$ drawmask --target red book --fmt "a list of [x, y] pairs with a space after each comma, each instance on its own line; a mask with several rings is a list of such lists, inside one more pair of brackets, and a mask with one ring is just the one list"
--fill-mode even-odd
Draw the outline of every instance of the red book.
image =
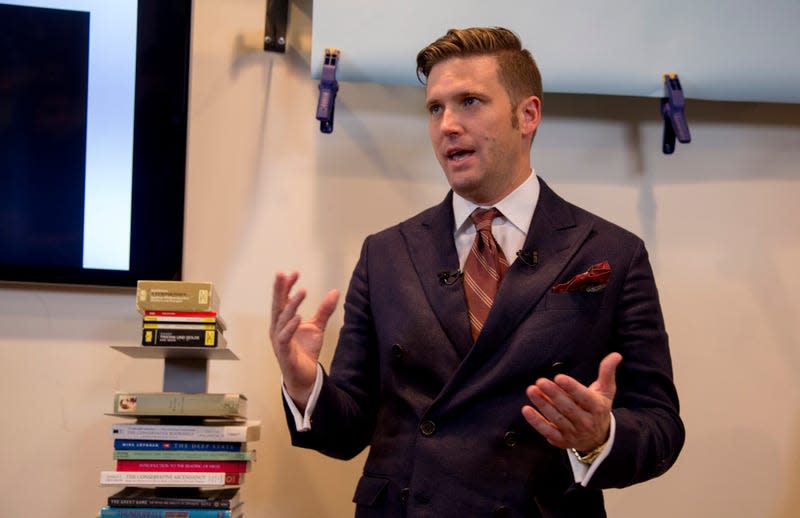
[[213, 318], [218, 316], [218, 313], [214, 311], [201, 312], [181, 311], [160, 311], [148, 310], [144, 312], [144, 316], [152, 316], [175, 317], [200, 317]]
[[129, 472], [133, 471], [146, 472], [213, 472], [236, 473], [246, 473], [249, 469], [249, 461], [217, 461], [195, 460], [145, 460], [119, 459], [117, 462], [117, 471], [122, 471]]

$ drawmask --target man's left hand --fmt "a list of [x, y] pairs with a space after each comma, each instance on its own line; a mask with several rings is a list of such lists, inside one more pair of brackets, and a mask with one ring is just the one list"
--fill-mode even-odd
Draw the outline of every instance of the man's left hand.
[[616, 392], [616, 370], [623, 357], [618, 353], [614, 352], [605, 357], [600, 364], [597, 380], [587, 387], [568, 375], [559, 374], [552, 380], [541, 378], [533, 385], [529, 386], [526, 393], [533, 406], [527, 405], [522, 408], [522, 414], [530, 425], [546, 438], [549, 443], [560, 448], [573, 448], [581, 453], [593, 450], [607, 441], [609, 435], [612, 403]]

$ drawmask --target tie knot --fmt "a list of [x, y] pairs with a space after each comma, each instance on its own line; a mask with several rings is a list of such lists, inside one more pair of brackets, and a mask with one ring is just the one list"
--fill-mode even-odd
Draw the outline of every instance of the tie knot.
[[478, 231], [484, 230], [491, 227], [491, 224], [494, 218], [502, 215], [498, 209], [493, 207], [486, 209], [479, 208], [474, 210], [470, 216], [470, 218]]

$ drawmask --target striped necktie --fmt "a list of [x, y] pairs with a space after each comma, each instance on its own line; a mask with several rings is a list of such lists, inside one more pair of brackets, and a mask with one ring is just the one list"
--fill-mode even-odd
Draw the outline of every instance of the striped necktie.
[[494, 238], [491, 231], [492, 220], [503, 215], [495, 208], [485, 209], [478, 208], [470, 216], [476, 228], [476, 235], [465, 264], [464, 271], [464, 287], [469, 314], [470, 325], [473, 339], [477, 338], [488, 315], [501, 280], [508, 268], [508, 263], [501, 248]]

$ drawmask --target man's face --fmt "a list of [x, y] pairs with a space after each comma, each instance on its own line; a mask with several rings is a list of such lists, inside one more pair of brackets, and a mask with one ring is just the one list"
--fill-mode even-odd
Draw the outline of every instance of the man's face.
[[426, 103], [429, 113], [429, 131], [435, 154], [453, 191], [475, 203], [488, 205], [497, 202], [521, 184], [530, 175], [530, 142], [539, 120], [539, 100], [535, 97], [526, 99], [516, 107], [512, 107], [509, 96], [499, 79], [497, 60], [494, 56], [453, 57], [434, 66], [427, 79]]

